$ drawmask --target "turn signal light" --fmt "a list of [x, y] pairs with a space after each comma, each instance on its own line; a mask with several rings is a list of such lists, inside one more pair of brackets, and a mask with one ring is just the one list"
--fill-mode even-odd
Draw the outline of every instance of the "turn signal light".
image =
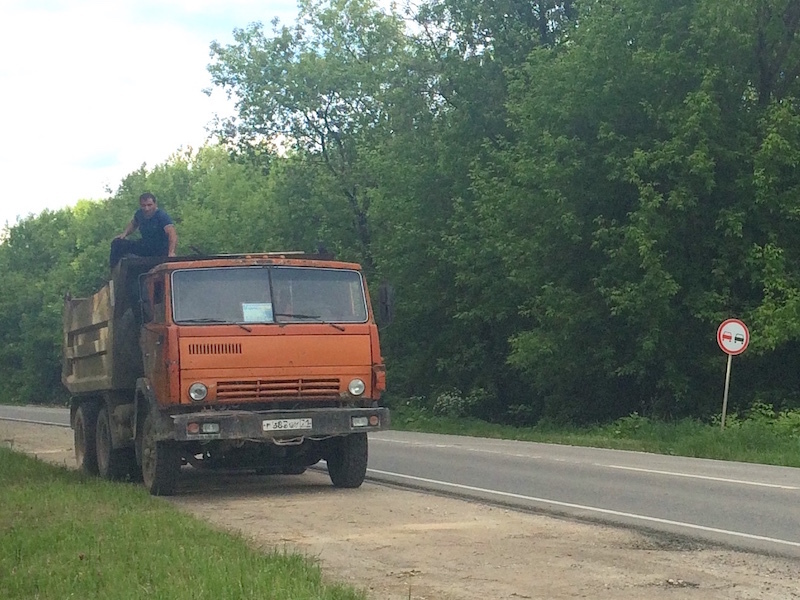
[[351, 427], [367, 427], [369, 426], [374, 427], [379, 425], [379, 418], [376, 414], [368, 417], [367, 416], [351, 417]]
[[220, 427], [219, 423], [205, 423], [189, 422], [186, 427], [187, 434], [195, 435], [200, 433], [205, 434], [216, 434], [220, 432]]

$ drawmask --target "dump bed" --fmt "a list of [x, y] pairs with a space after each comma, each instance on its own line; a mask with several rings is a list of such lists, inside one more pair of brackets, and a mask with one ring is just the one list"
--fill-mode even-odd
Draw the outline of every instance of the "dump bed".
[[113, 270], [111, 280], [93, 296], [85, 298], [65, 298], [63, 317], [63, 348], [62, 381], [71, 394], [77, 395], [97, 393], [114, 390], [127, 390], [135, 388], [136, 379], [143, 374], [142, 359], [139, 348], [139, 331], [141, 320], [138, 299], [138, 276], [166, 259], [159, 258], [126, 258]]

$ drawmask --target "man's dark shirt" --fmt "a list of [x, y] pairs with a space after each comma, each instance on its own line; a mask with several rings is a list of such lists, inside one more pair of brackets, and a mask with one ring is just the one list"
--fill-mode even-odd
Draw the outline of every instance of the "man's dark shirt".
[[142, 210], [138, 209], [133, 218], [140, 232], [143, 245], [152, 250], [155, 255], [167, 255], [169, 248], [169, 239], [163, 228], [168, 225], [173, 225], [173, 221], [165, 211], [158, 208], [150, 219], [146, 219]]

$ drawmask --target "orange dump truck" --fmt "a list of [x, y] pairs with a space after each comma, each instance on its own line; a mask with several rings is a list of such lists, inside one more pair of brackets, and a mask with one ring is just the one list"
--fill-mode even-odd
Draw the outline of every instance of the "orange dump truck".
[[71, 419], [77, 463], [82, 470], [110, 479], [140, 479], [154, 496], [173, 494], [183, 465], [201, 468], [247, 469], [262, 473], [299, 474], [324, 459], [334, 487], [360, 487], [367, 471], [368, 433], [389, 427], [389, 411], [378, 403], [385, 388], [385, 369], [366, 283], [358, 265], [294, 252], [193, 258], [125, 258], [116, 267], [108, 284], [90, 298], [65, 299], [62, 381], [71, 394]]

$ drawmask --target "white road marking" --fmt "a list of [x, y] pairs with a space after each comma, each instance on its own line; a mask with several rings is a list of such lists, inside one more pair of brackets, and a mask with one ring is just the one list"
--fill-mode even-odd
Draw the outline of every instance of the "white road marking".
[[598, 513], [648, 522], [670, 525], [711, 533], [716, 533], [736, 537], [768, 542], [783, 545], [800, 548], [800, 542], [780, 539], [734, 531], [648, 516], [577, 504], [488, 489], [402, 474], [372, 469], [367, 470], [372, 473], [420, 482], [493, 495], [548, 504]]
[[679, 477], [691, 478], [729, 483], [781, 489], [788, 490], [800, 490], [800, 487], [751, 481], [717, 477], [684, 473], [664, 471], [616, 465], [608, 465], [595, 462], [595, 466], [624, 470], [663, 475]]
[[30, 419], [17, 418], [7, 417], [0, 417], [0, 421], [8, 421], [26, 423], [35, 424], [56, 426], [61, 427], [72, 427], [68, 424], [55, 422], [34, 420]]

